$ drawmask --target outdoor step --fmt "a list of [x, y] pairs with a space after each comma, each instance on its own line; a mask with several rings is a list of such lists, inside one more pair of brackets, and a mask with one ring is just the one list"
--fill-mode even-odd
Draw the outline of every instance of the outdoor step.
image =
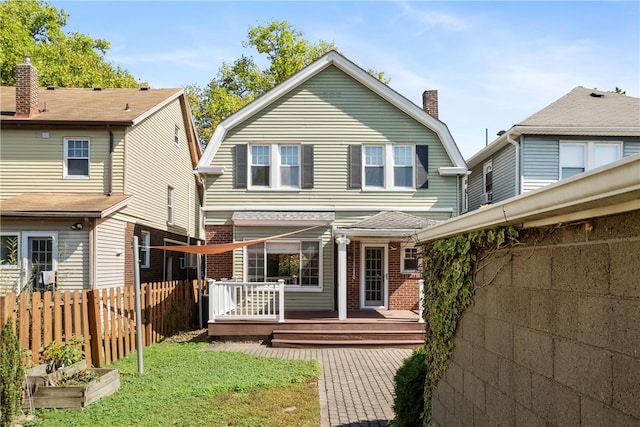
[[283, 348], [343, 348], [347, 347], [356, 348], [388, 347], [403, 348], [416, 348], [424, 344], [424, 340], [359, 340], [353, 341], [331, 340], [300, 340], [278, 339], [273, 339], [271, 343], [272, 347]]
[[414, 348], [424, 343], [424, 330], [399, 330], [387, 329], [379, 330], [369, 329], [274, 329], [271, 345], [277, 347], [307, 348], [312, 347], [397, 347]]

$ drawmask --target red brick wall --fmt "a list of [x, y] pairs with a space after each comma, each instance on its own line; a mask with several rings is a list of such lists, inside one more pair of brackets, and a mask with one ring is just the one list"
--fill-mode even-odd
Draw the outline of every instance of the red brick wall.
[[[233, 252], [226, 252], [218, 255], [208, 255], [206, 258], [206, 277], [218, 280], [222, 278], [231, 278], [233, 275]], [[206, 244], [217, 244], [233, 242], [233, 225], [208, 225], [206, 228]]]
[[347, 310], [360, 309], [360, 288], [361, 246], [360, 241], [351, 240], [351, 242], [347, 247]]
[[389, 245], [389, 304], [389, 310], [411, 310], [418, 309], [418, 302], [419, 294], [418, 281], [422, 278], [421, 274], [401, 274], [401, 242], [391, 242]]

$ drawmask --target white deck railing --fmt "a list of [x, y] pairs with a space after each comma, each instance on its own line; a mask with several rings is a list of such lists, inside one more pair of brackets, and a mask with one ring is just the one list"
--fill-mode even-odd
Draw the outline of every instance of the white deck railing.
[[276, 319], [280, 322], [284, 322], [284, 293], [285, 285], [282, 279], [277, 282], [240, 282], [218, 281], [208, 279], [208, 285], [209, 323], [214, 323], [216, 319]]

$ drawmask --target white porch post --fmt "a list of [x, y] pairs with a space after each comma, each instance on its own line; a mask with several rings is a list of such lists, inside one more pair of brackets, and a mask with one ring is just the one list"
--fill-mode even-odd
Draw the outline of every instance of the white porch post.
[[208, 279], [208, 292], [209, 296], [208, 305], [209, 306], [208, 313], [208, 323], [215, 323], [216, 304], [219, 297], [219, 292], [217, 292], [218, 288], [216, 285], [216, 281], [212, 279]]
[[338, 300], [338, 316], [339, 320], [346, 320], [347, 316], [347, 245], [350, 244], [350, 240], [344, 235], [339, 235], [335, 240], [338, 245]]
[[279, 313], [278, 322], [283, 323], [281, 322], [285, 322], [285, 306], [284, 297], [285, 293], [284, 291], [285, 289], [284, 280], [279, 278], [278, 283], [279, 305]]

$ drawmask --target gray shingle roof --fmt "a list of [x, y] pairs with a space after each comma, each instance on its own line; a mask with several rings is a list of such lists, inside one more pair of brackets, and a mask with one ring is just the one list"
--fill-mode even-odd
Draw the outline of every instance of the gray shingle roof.
[[633, 97], [615, 93], [595, 90], [582, 87], [576, 87], [570, 92], [536, 113], [530, 116], [517, 125], [524, 126], [561, 127], [640, 127], [640, 98]]
[[233, 213], [232, 218], [233, 221], [251, 220], [268, 221], [323, 221], [330, 223], [334, 221], [336, 215], [332, 212], [308, 212], [286, 211], [238, 211]]
[[385, 211], [376, 214], [357, 223], [341, 228], [348, 229], [360, 229], [383, 230], [419, 230], [439, 223], [439, 221], [423, 219], [412, 215], [397, 211]]

